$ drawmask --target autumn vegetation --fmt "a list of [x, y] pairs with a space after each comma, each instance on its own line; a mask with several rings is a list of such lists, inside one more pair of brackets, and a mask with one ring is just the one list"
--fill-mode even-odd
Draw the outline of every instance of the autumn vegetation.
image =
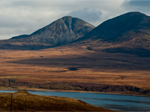
[[[99, 107], [96, 107], [79, 100], [74, 99], [70, 98], [60, 97], [50, 96], [46, 96], [34, 95], [29, 93], [25, 91], [18, 91], [20, 92], [12, 93], [0, 93], [0, 111], [112, 111], [110, 110]], [[12, 95], [12, 99], [11, 97]]]
[[43, 89], [64, 90], [87, 91], [116, 93], [127, 94], [150, 95], [150, 84], [149, 79], [150, 81], [149, 61], [148, 63], [149, 58], [144, 58], [137, 56], [126, 54], [121, 54], [117, 53], [111, 54], [107, 53], [88, 50], [82, 46], [82, 48], [70, 47], [70, 48], [63, 46], [64, 47], [59, 47], [41, 50], [35, 51], [5, 50], [0, 50], [0, 89], [7, 89], [10, 87], [16, 89], [22, 88], [29, 89], [36, 88]]

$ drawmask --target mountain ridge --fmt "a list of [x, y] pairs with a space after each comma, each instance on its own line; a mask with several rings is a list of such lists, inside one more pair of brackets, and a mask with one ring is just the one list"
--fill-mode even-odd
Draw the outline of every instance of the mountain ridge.
[[[36, 49], [43, 49], [53, 47], [70, 44], [74, 46], [73, 43], [74, 43], [78, 46], [87, 46], [88, 48], [97, 50], [106, 48], [107, 49], [111, 47], [120, 47], [124, 48], [125, 47], [150, 49], [150, 17], [142, 13], [138, 12], [130, 12], [123, 14], [105, 21], [96, 27], [80, 19], [71, 17], [72, 16], [65, 16], [40, 29], [36, 31], [29, 35], [23, 35], [14, 37], [8, 40], [2, 41], [1, 40], [2, 45], [0, 47], [2, 49], [20, 49], [18, 48], [25, 49], [33, 50]], [[109, 51], [111, 50], [106, 50]]]

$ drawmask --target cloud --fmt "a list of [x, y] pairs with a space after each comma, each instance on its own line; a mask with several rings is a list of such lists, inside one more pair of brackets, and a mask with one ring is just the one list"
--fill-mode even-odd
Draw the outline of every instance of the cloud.
[[[147, 6], [150, 6], [148, 1], [146, 2], [142, 2], [130, 0], [0, 0], [0, 39], [9, 38], [16, 35], [26, 34], [30, 34], [35, 31], [66, 15], [71, 15], [71, 16], [80, 18], [96, 26], [106, 20], [114, 17], [132, 10], [141, 11], [142, 11], [148, 14], [150, 13], [148, 9], [149, 7]], [[145, 0], [140, 0], [143, 1]], [[142, 8], [145, 7], [147, 8]]]
[[150, 5], [150, 0], [126, 0], [123, 4], [122, 6], [127, 9], [133, 11], [138, 11], [148, 14], [146, 15], [150, 15], [150, 13], [148, 9], [149, 9]]
[[38, 29], [43, 27], [55, 20], [61, 15], [59, 12], [55, 11], [55, 12], [49, 8], [48, 7], [44, 7], [36, 5], [36, 4], [38, 4], [31, 0], [32, 1], [26, 0], [28, 1], [20, 0], [21, 1], [13, 0], [7, 0], [9, 1], [0, 0], [0, 30], [0, 39], [11, 38], [12, 36], [24, 34], [30, 34]]
[[84, 8], [86, 9], [77, 10], [70, 12], [69, 15], [80, 18], [86, 21], [93, 22], [97, 21], [101, 19], [102, 12], [100, 10], [90, 9]]
[[126, 0], [124, 4], [130, 6], [144, 8], [149, 8], [150, 6], [150, 0], [127, 0], [127, 2]]

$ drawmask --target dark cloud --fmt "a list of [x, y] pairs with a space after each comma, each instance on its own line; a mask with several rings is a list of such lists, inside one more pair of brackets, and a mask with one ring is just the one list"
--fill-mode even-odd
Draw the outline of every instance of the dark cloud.
[[70, 12], [69, 15], [80, 18], [87, 21], [91, 22], [95, 22], [99, 20], [100, 20], [102, 13], [101, 11], [92, 9], [88, 9], [84, 8], [86, 9], [77, 10]]
[[141, 8], [145, 9], [150, 8], [150, 0], [127, 0], [129, 1], [125, 1], [123, 5], [131, 8]]

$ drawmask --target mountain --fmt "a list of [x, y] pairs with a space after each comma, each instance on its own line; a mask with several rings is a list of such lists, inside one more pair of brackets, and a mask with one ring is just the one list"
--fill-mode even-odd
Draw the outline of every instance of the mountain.
[[85, 39], [89, 38], [96, 39], [100, 39], [104, 41], [111, 42], [122, 42], [130, 40], [138, 36], [139, 37], [143, 37], [144, 34], [150, 35], [150, 17], [146, 15], [139, 12], [130, 12], [125, 14], [124, 14], [114, 18], [108, 20], [104, 22], [95, 28], [90, 32], [82, 38], [82, 40]]
[[84, 37], [77, 40], [76, 42], [80, 42], [80, 44], [84, 43], [84, 45], [88, 46], [88, 48], [92, 49], [99, 50], [103, 49], [104, 51], [111, 52], [115, 53], [113, 52], [129, 53], [129, 52], [134, 54], [133, 52], [137, 53], [138, 52], [142, 53], [144, 51], [148, 52], [150, 51], [146, 49], [150, 49], [150, 17], [142, 13], [138, 12], [131, 12], [124, 14], [114, 18], [108, 20], [104, 22], [95, 28], [90, 32], [84, 36]]
[[12, 37], [11, 39], [3, 41], [0, 42], [0, 48], [3, 49], [40, 49], [57, 46], [67, 44], [73, 42], [78, 39], [82, 37], [94, 28], [94, 26], [80, 19], [71, 17], [72, 16], [66, 16], [64, 17], [59, 19], [44, 27], [40, 29], [29, 35], [23, 35]]
[[62, 18], [55, 21], [49, 25], [36, 31], [30, 35], [25, 35], [17, 36], [10, 39], [20, 39], [14, 41], [20, 41], [24, 42], [26, 41], [42, 43], [50, 44], [54, 45], [58, 45], [70, 43], [82, 37], [87, 33], [93, 29], [94, 27], [94, 26], [80, 19], [71, 17], [72, 16], [66, 16]]
[[150, 49], [150, 17], [142, 13], [138, 12], [131, 12], [124, 14], [108, 20], [104, 22], [95, 28], [94, 27], [94, 26], [80, 19], [67, 16], [57, 20], [50, 24], [40, 29], [29, 35], [22, 35], [14, 37], [8, 40], [2, 41], [0, 41], [0, 48], [3, 49], [34, 49], [41, 49], [53, 47], [67, 44], [72, 43], [76, 44], [78, 46], [87, 46], [88, 51], [89, 50], [97, 50], [95, 51], [103, 50], [107, 52], [128, 52], [127, 49], [130, 52], [136, 51], [135, 52], [141, 51], [144, 49], [147, 53], [147, 49]]

